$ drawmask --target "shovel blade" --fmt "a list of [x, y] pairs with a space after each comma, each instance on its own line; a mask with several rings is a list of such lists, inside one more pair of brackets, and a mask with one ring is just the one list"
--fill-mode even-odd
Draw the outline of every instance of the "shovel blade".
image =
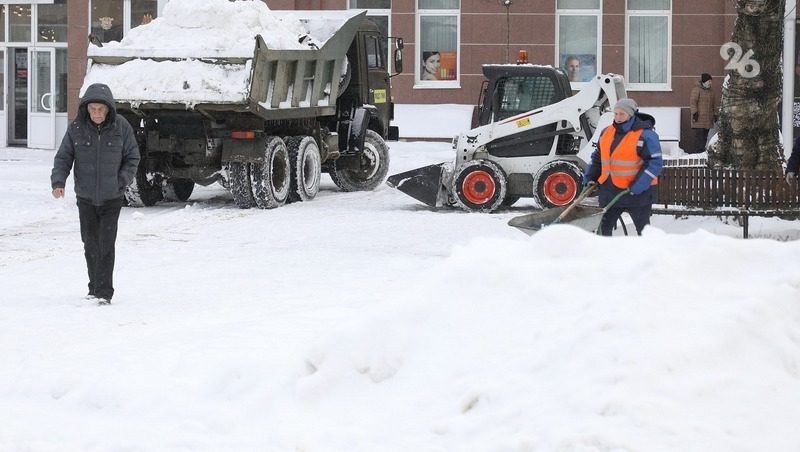
[[445, 178], [446, 168], [445, 164], [437, 164], [423, 167], [390, 176], [387, 180], [388, 185], [401, 191], [427, 205], [433, 207], [438, 207], [442, 205], [442, 201], [446, 195], [446, 187], [442, 184]]
[[566, 224], [575, 226], [590, 232], [595, 232], [599, 226], [604, 212], [602, 208], [585, 206], [577, 206], [563, 218], [559, 221], [558, 219], [562, 212], [567, 208], [563, 207], [553, 208], [520, 216], [515, 217], [508, 221], [509, 226], [514, 227], [529, 235], [531, 235], [545, 227], [556, 224]]

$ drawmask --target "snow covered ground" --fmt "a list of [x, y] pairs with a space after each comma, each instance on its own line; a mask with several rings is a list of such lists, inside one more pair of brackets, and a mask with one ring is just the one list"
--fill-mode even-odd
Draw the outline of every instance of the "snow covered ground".
[[[339, 193], [327, 177], [317, 199], [272, 210], [239, 210], [219, 185], [198, 189], [189, 201], [121, 212], [113, 306], [100, 307], [84, 300], [86, 277], [71, 177], [66, 200], [53, 200], [48, 184], [53, 152], [25, 149], [0, 150], [0, 451], [787, 451], [800, 450], [800, 282], [800, 221], [753, 219], [750, 240], [741, 240], [741, 228], [715, 218], [693, 219], [656, 218], [643, 237], [601, 238], [567, 225], [550, 227], [530, 237], [506, 225], [509, 218], [531, 211], [530, 201], [498, 214], [469, 214], [454, 210], [433, 211], [385, 185], [373, 192]], [[392, 173], [452, 159], [448, 143], [391, 143]]]

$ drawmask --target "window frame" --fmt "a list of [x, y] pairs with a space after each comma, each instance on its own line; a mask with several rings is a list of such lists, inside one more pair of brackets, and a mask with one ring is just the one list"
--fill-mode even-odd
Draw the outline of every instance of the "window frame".
[[391, 74], [394, 69], [390, 63], [392, 47], [390, 38], [392, 34], [392, 19], [391, 0], [390, 0], [390, 6], [388, 9], [382, 8], [363, 8], [351, 5], [357, 5], [358, 0], [348, 0], [348, 10], [358, 10], [367, 11], [367, 18], [374, 17], [387, 17], [387, 40], [385, 44], [387, 53], [386, 56], [386, 69]]
[[[415, 27], [415, 49], [414, 53], [415, 57], [414, 72], [414, 89], [456, 89], [461, 88], [460, 80], [461, 76], [461, 11], [462, 0], [460, 0], [458, 9], [422, 9], [419, 5], [421, 0], [416, 0]], [[422, 58], [421, 33], [421, 23], [423, 17], [455, 17], [456, 23], [456, 80], [421, 80], [421, 63]]]
[[[132, 12], [132, 0], [122, 0], [123, 3], [122, 8], [122, 20], [123, 24], [122, 33], [122, 39], [127, 36], [132, 27], [131, 28]], [[87, 3], [87, 26], [90, 33], [92, 29], [92, 4], [94, 0], [89, 0]], [[153, 19], [160, 17], [163, 9], [168, 0], [156, 0], [156, 14]]]
[[[669, 0], [669, 10], [647, 9], [629, 9], [630, 0], [626, 0], [625, 21], [625, 57], [624, 66], [626, 86], [626, 90], [631, 91], [672, 91], [672, 13], [674, 5], [673, 0]], [[630, 56], [631, 18], [635, 17], [662, 17], [666, 18], [667, 35], [667, 40], [665, 44], [666, 52], [666, 82], [644, 83], [634, 83], [630, 82]]]
[[[596, 45], [595, 54], [596, 74], [602, 74], [602, 61], [603, 11], [603, 2], [599, 0], [597, 8], [558, 8], [558, 3], [556, 0], [555, 31], [555, 53], [554, 58], [556, 67], [561, 67], [560, 55], [561, 55], [560, 29], [561, 25], [561, 17], [568, 16], [578, 16], [585, 17], [594, 16], [596, 21], [597, 27]], [[580, 82], [572, 82], [571, 80], [570, 84], [573, 90], [579, 90], [587, 86], [590, 81]]]

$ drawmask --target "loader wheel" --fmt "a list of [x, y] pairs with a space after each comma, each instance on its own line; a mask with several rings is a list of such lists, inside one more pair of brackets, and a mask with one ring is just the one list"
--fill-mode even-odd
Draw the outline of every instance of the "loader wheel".
[[564, 161], [556, 161], [549, 164], [545, 165], [536, 178], [535, 183], [535, 189], [534, 193], [538, 203], [544, 208], [549, 208], [565, 206], [574, 200], [580, 190], [582, 173], [579, 167], [573, 163]]
[[163, 198], [166, 200], [177, 200], [183, 202], [188, 200], [192, 193], [195, 185], [193, 179], [172, 179], [167, 183], [165, 184], [162, 190]]
[[319, 193], [321, 174], [321, 158], [318, 146], [313, 137], [309, 136], [297, 136], [289, 138], [286, 142], [291, 166], [291, 175], [290, 189], [288, 201], [308, 201], [314, 198]]
[[466, 211], [491, 212], [497, 209], [505, 199], [507, 187], [506, 175], [500, 167], [491, 161], [483, 160], [475, 160], [461, 167], [455, 175], [453, 190], [456, 196], [456, 204]]
[[230, 162], [227, 167], [229, 190], [232, 195], [234, 203], [239, 207], [243, 209], [247, 209], [256, 205], [251, 189], [249, 164], [238, 162]]
[[143, 163], [138, 168], [133, 181], [124, 189], [124, 195], [127, 206], [134, 207], [152, 206], [163, 199], [162, 190], [160, 184], [156, 182], [156, 177], [150, 176], [145, 172]]
[[263, 162], [249, 163], [252, 194], [257, 207], [264, 209], [276, 208], [284, 204], [288, 198], [290, 186], [290, 165], [289, 154], [285, 142], [280, 137], [272, 136], [266, 138]]
[[386, 177], [389, 169], [389, 152], [388, 147], [380, 135], [372, 130], [367, 130], [366, 133], [364, 149], [361, 155], [341, 157], [333, 161], [330, 172], [331, 180], [343, 191], [347, 192], [372, 190], [379, 186]]
[[520, 198], [520, 196], [511, 195], [507, 195], [503, 201], [501, 205], [504, 207], [509, 207], [516, 203]]

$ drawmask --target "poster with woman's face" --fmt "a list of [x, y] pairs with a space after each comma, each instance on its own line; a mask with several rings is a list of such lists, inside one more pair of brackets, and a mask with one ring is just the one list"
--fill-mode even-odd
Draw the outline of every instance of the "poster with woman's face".
[[456, 71], [457, 65], [457, 52], [453, 51], [422, 51], [422, 57], [420, 75], [420, 80], [457, 80], [457, 75]]

